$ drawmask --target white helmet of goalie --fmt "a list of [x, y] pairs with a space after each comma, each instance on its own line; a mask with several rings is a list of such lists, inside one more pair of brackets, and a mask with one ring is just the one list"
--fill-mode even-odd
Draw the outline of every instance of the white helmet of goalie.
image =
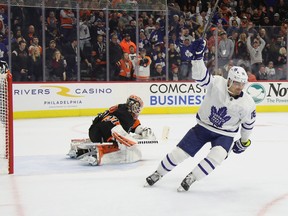
[[4, 61], [1, 60], [0, 63], [0, 74], [4, 74], [8, 72], [9, 71], [8, 64]]
[[227, 79], [233, 81], [244, 84], [248, 82], [248, 76], [245, 70], [244, 69], [244, 68], [238, 66], [234, 66], [228, 71], [228, 75]]
[[142, 109], [144, 104], [141, 98], [135, 95], [130, 95], [128, 98], [126, 103], [128, 108], [128, 111], [136, 115], [140, 115], [138, 114], [140, 113]]

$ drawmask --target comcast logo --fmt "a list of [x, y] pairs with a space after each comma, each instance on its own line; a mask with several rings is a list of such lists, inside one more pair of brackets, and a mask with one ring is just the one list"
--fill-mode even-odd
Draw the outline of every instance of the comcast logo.
[[251, 84], [247, 89], [246, 91], [250, 96], [251, 94], [251, 96], [256, 104], [260, 103], [261, 102], [265, 99], [266, 94], [266, 90], [265, 89], [262, 85], [257, 83], [255, 83]]

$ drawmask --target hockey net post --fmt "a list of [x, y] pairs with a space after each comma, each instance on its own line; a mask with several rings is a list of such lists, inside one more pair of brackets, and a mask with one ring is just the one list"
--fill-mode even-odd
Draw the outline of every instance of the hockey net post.
[[13, 111], [12, 76], [10, 72], [4, 74], [0, 74], [0, 174], [14, 174], [14, 159], [13, 136]]

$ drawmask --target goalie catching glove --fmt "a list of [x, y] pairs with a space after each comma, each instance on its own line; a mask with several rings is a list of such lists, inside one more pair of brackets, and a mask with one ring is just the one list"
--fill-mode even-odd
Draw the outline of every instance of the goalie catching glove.
[[238, 140], [234, 142], [234, 145], [232, 149], [234, 153], [239, 154], [245, 151], [251, 144], [251, 140], [249, 138], [248, 141], [244, 142], [241, 141], [241, 138], [239, 139]]
[[151, 128], [146, 127], [142, 127], [140, 124], [135, 130], [135, 134], [139, 135], [134, 137], [138, 139], [141, 139], [156, 140], [156, 137], [154, 133]]

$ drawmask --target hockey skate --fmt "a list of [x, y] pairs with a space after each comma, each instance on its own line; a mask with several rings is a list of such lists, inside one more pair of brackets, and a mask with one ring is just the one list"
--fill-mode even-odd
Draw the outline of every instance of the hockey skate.
[[85, 145], [85, 146], [89, 152], [88, 152], [84, 154], [77, 158], [80, 159], [81, 159], [82, 162], [85, 162], [93, 166], [96, 166], [101, 164], [101, 160], [104, 154], [108, 154], [114, 152], [119, 151], [118, 145], [119, 144], [115, 143], [111, 145], [104, 144], [100, 145]]
[[81, 151], [78, 147], [86, 143], [91, 143], [90, 139], [72, 139], [70, 145], [70, 149], [68, 153], [67, 152], [67, 156], [69, 156], [69, 157], [74, 159], [77, 158], [81, 155], [88, 152], [89, 151], [82, 150]]
[[144, 187], [151, 186], [152, 186], [163, 177], [156, 171], [155, 172], [146, 178], [146, 184], [145, 182]]
[[98, 157], [99, 159], [99, 151], [98, 153], [97, 148], [93, 148], [95, 149], [89, 149], [88, 152], [78, 157], [79, 160], [80, 158], [80, 161], [87, 163], [93, 166], [95, 166], [99, 164]]
[[193, 183], [197, 180], [196, 179], [191, 171], [183, 180], [181, 183], [181, 184], [177, 190], [179, 192], [188, 191], [190, 187], [192, 184]]

